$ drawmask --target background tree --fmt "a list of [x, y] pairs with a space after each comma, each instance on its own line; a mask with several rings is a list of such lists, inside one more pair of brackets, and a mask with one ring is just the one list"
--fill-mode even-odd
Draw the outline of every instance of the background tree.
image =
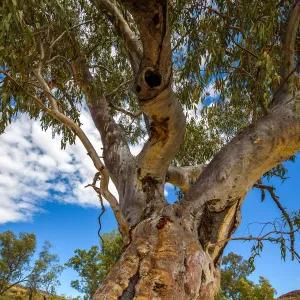
[[0, 295], [3, 295], [7, 290], [16, 285], [22, 283], [26, 281], [28, 277], [28, 272], [30, 272], [30, 264], [31, 260], [36, 248], [36, 238], [34, 234], [24, 233], [20, 233], [18, 238], [14, 233], [10, 231], [5, 232], [0, 234]]
[[42, 295], [45, 300], [56, 292], [56, 288], [60, 285], [59, 277], [64, 268], [59, 264], [59, 260], [58, 255], [50, 253], [51, 245], [47, 240], [43, 246], [38, 258], [35, 262], [26, 281], [26, 287], [28, 288], [29, 300], [32, 300], [34, 296], [38, 294]]
[[[219, 289], [220, 275], [220, 261], [224, 248], [229, 241], [235, 239], [255, 240], [254, 253], [260, 252], [264, 240], [279, 243], [283, 257], [290, 251], [292, 258], [299, 258], [295, 248], [295, 240], [299, 227], [299, 212], [290, 215], [266, 181], [271, 176], [285, 177], [286, 169], [282, 163], [300, 150], [299, 83], [298, 64], [300, 1], [256, 1], [251, 4], [244, 0], [231, 1], [219, 0], [208, 1], [180, 0], [176, 1], [98, 0], [85, 1], [65, 0], [48, 1], [36, 0], [3, 0], [0, 10], [1, 110], [0, 130], [3, 131], [17, 113], [28, 113], [31, 118], [40, 120], [43, 129], [52, 128], [53, 134], [62, 133], [62, 148], [79, 138], [95, 166], [95, 178], [90, 186], [109, 203], [116, 217], [126, 250], [117, 264], [102, 283], [94, 298], [126, 299], [136, 297], [171, 299], [214, 299]], [[269, 193], [280, 211], [281, 221], [268, 224], [258, 237], [231, 237], [240, 222], [240, 209], [247, 193], [252, 187], [259, 188], [263, 196]], [[102, 139], [103, 155], [99, 155], [80, 126], [80, 105], [89, 110]], [[176, 204], [168, 204], [163, 192], [166, 181], [181, 188], [182, 197]], [[140, 153], [136, 158], [130, 153], [129, 145], [146, 140]], [[119, 200], [108, 190], [109, 177], [117, 187]], [[211, 89], [217, 97], [207, 97]]]
[[[36, 251], [36, 238], [35, 234], [23, 233], [21, 232], [18, 238], [12, 231], [7, 231], [0, 234], [0, 296], [16, 285], [21, 284], [29, 288], [28, 289], [29, 299], [33, 299], [33, 295], [40, 294], [42, 289], [44, 291], [43, 295], [55, 293], [55, 288], [60, 284], [58, 279], [63, 269], [63, 268], [59, 263], [58, 255], [50, 253], [51, 244], [46, 241], [38, 255], [38, 259], [34, 260], [34, 255]], [[43, 297], [47, 300], [46, 296]]]
[[275, 299], [274, 296], [276, 292], [268, 280], [263, 277], [259, 277], [259, 283], [255, 284], [246, 278], [254, 271], [253, 263], [251, 261], [242, 259], [242, 256], [235, 254], [231, 252], [227, 256], [223, 257], [222, 261], [221, 276], [221, 291], [217, 299], [220, 300], [224, 300], [228, 299], [235, 300], [258, 300], [260, 299], [271, 300]]
[[102, 236], [103, 242], [101, 252], [98, 246], [93, 246], [88, 250], [81, 250], [79, 249], [75, 250], [76, 255], [71, 258], [66, 265], [67, 266], [72, 268], [76, 271], [81, 278], [80, 280], [76, 280], [71, 282], [71, 286], [80, 292], [85, 294], [84, 299], [91, 299], [93, 295], [103, 280], [109, 272], [119, 259], [123, 251], [123, 244], [121, 235], [115, 230], [111, 231], [113, 232], [103, 234]]

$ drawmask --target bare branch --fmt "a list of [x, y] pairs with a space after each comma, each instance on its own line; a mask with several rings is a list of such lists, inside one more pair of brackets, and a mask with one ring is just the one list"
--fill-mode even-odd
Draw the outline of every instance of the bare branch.
[[290, 10], [287, 18], [286, 25], [286, 29], [283, 36], [282, 41], [284, 53], [282, 60], [281, 74], [282, 80], [285, 80], [289, 74], [293, 71], [294, 67], [294, 59], [295, 45], [296, 35], [298, 30], [300, 18], [300, 0], [296, 0]]
[[271, 186], [260, 184], [254, 184], [254, 187], [264, 190], [267, 190], [275, 203], [282, 213], [282, 214], [286, 220], [290, 229], [291, 237], [291, 246], [292, 260], [294, 259], [295, 243], [294, 228], [291, 219], [289, 215], [285, 209], [281, 204], [279, 200], [279, 197], [274, 193], [275, 188]]
[[116, 4], [111, 1], [107, 0], [92, 0], [95, 4], [101, 11], [105, 13], [108, 18], [112, 23], [115, 27], [117, 33], [123, 40], [126, 46], [128, 53], [129, 58], [134, 74], [136, 74], [138, 70], [141, 59], [143, 54], [142, 49], [142, 45], [136, 37], [134, 33], [130, 28], [128, 24], [121, 13]]
[[[84, 188], [88, 187], [92, 187], [97, 194], [98, 195], [102, 210], [98, 217], [99, 226], [98, 235], [101, 240], [102, 245], [102, 249], [104, 249], [104, 241], [100, 233], [101, 231], [102, 226], [101, 222], [101, 218], [105, 211], [105, 207], [103, 203], [102, 194], [101, 196], [100, 188], [97, 187], [96, 184], [99, 179], [100, 182], [101, 178], [100, 177], [101, 173], [99, 172], [97, 172], [94, 177], [92, 184], [89, 184]], [[127, 240], [123, 242], [125, 247], [127, 245], [129, 241]]]
[[[264, 235], [260, 237], [255, 237], [251, 236], [247, 237], [237, 237], [229, 238], [217, 241], [217, 242], [209, 244], [209, 248], [212, 248], [218, 246], [216, 245], [221, 245], [226, 243], [230, 241], [273, 241], [273, 240], [274, 239], [269, 236], [274, 234], [283, 235], [291, 235], [299, 231], [299, 229], [298, 229], [291, 231], [287, 232], [283, 231], [276, 231], [276, 230], [269, 232]], [[291, 250], [292, 255], [294, 256], [295, 251], [293, 250]]]

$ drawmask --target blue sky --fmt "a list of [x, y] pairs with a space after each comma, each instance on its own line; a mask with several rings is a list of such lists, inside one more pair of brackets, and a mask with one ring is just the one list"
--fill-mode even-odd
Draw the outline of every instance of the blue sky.
[[[39, 248], [46, 239], [54, 245], [53, 252], [59, 254], [62, 263], [66, 262], [74, 253], [75, 248], [87, 249], [99, 242], [97, 234], [98, 228], [98, 223], [97, 219], [100, 209], [97, 198], [93, 191], [84, 187], [92, 179], [94, 172], [93, 166], [80, 144], [67, 147], [66, 151], [60, 151], [59, 146], [59, 138], [52, 139], [51, 132], [42, 132], [36, 122], [22, 116], [13, 123], [0, 138], [0, 231], [12, 230], [17, 233], [22, 231], [36, 233]], [[256, 259], [256, 271], [251, 275], [251, 279], [257, 282], [259, 276], [265, 276], [278, 291], [278, 296], [292, 290], [299, 289], [300, 281], [299, 262], [291, 261], [289, 254], [285, 263], [280, 257], [280, 250], [278, 246], [265, 243], [261, 257]], [[269, 197], [261, 204], [259, 191], [252, 190], [245, 200], [242, 212], [243, 216], [242, 223], [235, 235], [240, 236], [247, 235], [246, 228], [249, 223], [271, 221], [280, 216], [280, 212]], [[300, 157], [296, 163], [288, 163], [288, 173], [289, 179], [283, 184], [278, 181], [273, 183], [277, 185], [277, 192], [284, 206], [291, 210], [299, 209], [300, 181], [299, 171]], [[77, 278], [74, 271], [67, 269], [62, 275], [61, 280], [62, 284], [58, 291], [67, 295], [79, 295], [76, 291], [70, 287], [70, 282]], [[227, 247], [225, 253], [232, 251], [248, 258], [252, 244], [248, 242], [231, 242]], [[82, 118], [84, 129], [94, 144], [100, 149], [99, 137], [87, 115], [83, 114]], [[117, 226], [110, 209], [108, 209], [102, 218], [103, 232], [110, 231]], [[176, 200], [173, 188], [169, 186], [167, 189], [168, 199], [171, 203]], [[136, 153], [140, 150], [140, 146], [132, 147], [132, 152]], [[253, 236], [257, 230], [255, 226], [251, 232]], [[300, 250], [300, 241], [296, 245]], [[116, 190], [111, 186], [112, 192]]]

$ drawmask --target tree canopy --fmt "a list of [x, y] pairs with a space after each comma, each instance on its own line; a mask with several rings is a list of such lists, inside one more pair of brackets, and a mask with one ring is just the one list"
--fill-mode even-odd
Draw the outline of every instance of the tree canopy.
[[30, 265], [31, 259], [35, 251], [36, 247], [36, 239], [34, 234], [20, 233], [19, 238], [11, 231], [8, 231], [0, 234], [0, 294], [2, 294], [14, 285], [25, 281], [27, 273], [30, 269]]
[[247, 278], [254, 270], [252, 263], [247, 260], [244, 260], [242, 256], [230, 252], [227, 256], [224, 256], [222, 260], [221, 277], [221, 291], [219, 295], [218, 294], [218, 299], [223, 300], [229, 299], [234, 300], [257, 300], [261, 299], [270, 300], [274, 300], [275, 290], [267, 279], [261, 276], [259, 278], [259, 283], [257, 284], [254, 283]]
[[116, 263], [120, 257], [123, 251], [123, 244], [121, 235], [115, 230], [111, 232], [102, 234], [102, 246], [101, 251], [97, 245], [92, 246], [89, 250], [81, 250], [79, 249], [75, 250], [75, 254], [65, 265], [72, 268], [79, 273], [78, 274], [81, 279], [77, 280], [71, 282], [71, 286], [80, 292], [85, 294], [84, 299], [91, 299], [95, 292], [98, 287], [103, 280], [111, 269]]
[[0, 234], [0, 295], [2, 295], [14, 286], [21, 284], [28, 288], [29, 296], [30, 300], [42, 290], [49, 294], [54, 294], [56, 288], [60, 283], [58, 279], [63, 269], [63, 268], [59, 263], [58, 255], [50, 253], [51, 244], [46, 241], [38, 255], [38, 259], [34, 260], [34, 255], [36, 251], [36, 238], [35, 234], [25, 233], [21, 232], [18, 237], [11, 231], [7, 231]]

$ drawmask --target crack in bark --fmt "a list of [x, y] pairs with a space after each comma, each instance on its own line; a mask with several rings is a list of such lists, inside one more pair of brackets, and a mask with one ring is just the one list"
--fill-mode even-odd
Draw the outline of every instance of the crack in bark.
[[117, 299], [122, 300], [132, 300], [134, 298], [135, 294], [135, 286], [137, 285], [140, 275], [139, 277], [139, 272], [140, 264], [137, 273], [133, 276], [130, 279], [129, 285], [127, 287], [123, 292], [123, 294]]

